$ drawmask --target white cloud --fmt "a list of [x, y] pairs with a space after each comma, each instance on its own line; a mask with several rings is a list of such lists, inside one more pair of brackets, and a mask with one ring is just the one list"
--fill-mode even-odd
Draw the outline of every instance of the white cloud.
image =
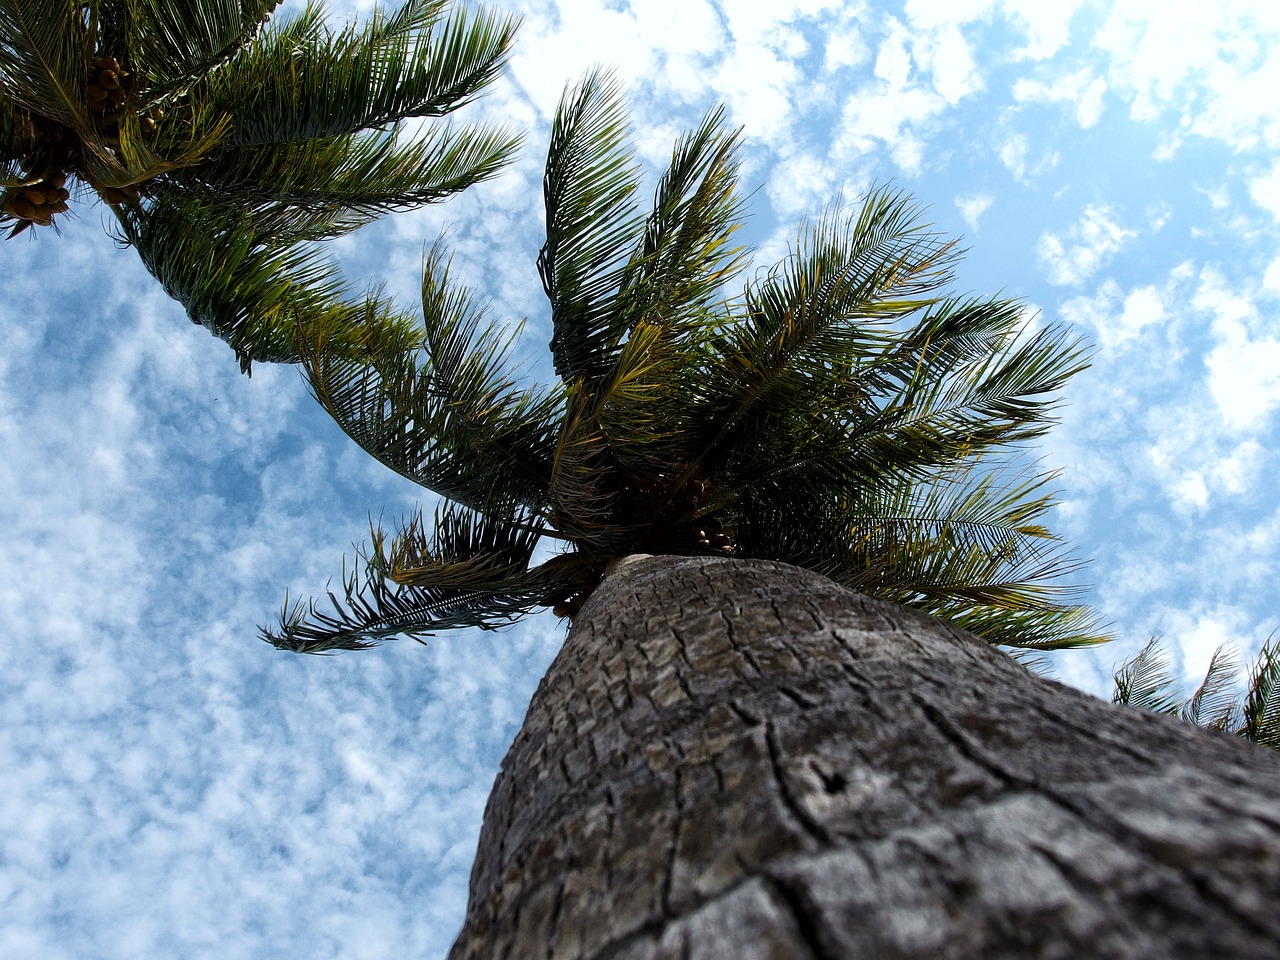
[[1003, 0], [1002, 9], [1010, 19], [1021, 27], [1026, 39], [1026, 45], [1015, 52], [1014, 57], [1018, 59], [1046, 60], [1052, 57], [1068, 42], [1070, 21], [1083, 4], [1083, 0], [1058, 0], [1052, 3], [1041, 0]]
[[1108, 205], [1089, 205], [1085, 210], [1080, 221], [1062, 235], [1044, 232], [1038, 246], [1039, 259], [1046, 269], [1049, 281], [1058, 285], [1077, 285], [1091, 276], [1111, 259], [1127, 241], [1136, 236], [1134, 231], [1120, 226], [1114, 217], [1114, 212]]
[[994, 196], [987, 193], [979, 193], [955, 198], [955, 203], [970, 231], [976, 233], [981, 216], [990, 208], [994, 201]]
[[1249, 182], [1249, 193], [1253, 200], [1261, 207], [1271, 213], [1275, 220], [1280, 221], [1280, 161], [1278, 161], [1268, 173], [1252, 178]]
[[1209, 388], [1223, 420], [1230, 429], [1240, 431], [1261, 429], [1280, 404], [1280, 340], [1268, 330], [1251, 299], [1229, 285], [1225, 278], [1216, 270], [1204, 270], [1192, 300], [1194, 307], [1210, 316], [1216, 344], [1206, 357]]
[[1172, 7], [1152, 0], [1117, 0], [1094, 38], [1094, 45], [1108, 56], [1108, 77], [1111, 87], [1130, 99], [1133, 118], [1149, 123], [1168, 113], [1178, 119], [1179, 133], [1170, 140], [1171, 148], [1187, 134], [1223, 140], [1236, 151], [1280, 144], [1280, 106], [1273, 93], [1280, 88], [1280, 60], [1274, 43], [1280, 36], [1280, 7], [1243, 0], [1228, 0], [1210, 5], [1184, 0]]
[[1280, 257], [1277, 257], [1268, 267], [1265, 272], [1263, 279], [1263, 286], [1269, 290], [1280, 291]]
[[1014, 98], [1022, 102], [1061, 103], [1073, 105], [1076, 120], [1082, 128], [1087, 129], [1097, 124], [1102, 115], [1107, 84], [1104, 78], [1095, 76], [1090, 67], [1084, 67], [1069, 73], [1053, 75], [1047, 79], [1019, 78], [1014, 84]]

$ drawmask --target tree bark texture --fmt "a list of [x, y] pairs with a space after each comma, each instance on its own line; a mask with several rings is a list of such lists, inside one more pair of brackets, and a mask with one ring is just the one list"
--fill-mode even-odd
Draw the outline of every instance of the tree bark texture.
[[490, 797], [472, 877], [468, 915], [450, 960], [726, 958], [870, 958], [1280, 958], [1280, 755], [1137, 709], [1112, 705], [1032, 673], [971, 635], [900, 606], [867, 599], [810, 572], [782, 564], [717, 558], [640, 557], [627, 559], [591, 596], [538, 690]]

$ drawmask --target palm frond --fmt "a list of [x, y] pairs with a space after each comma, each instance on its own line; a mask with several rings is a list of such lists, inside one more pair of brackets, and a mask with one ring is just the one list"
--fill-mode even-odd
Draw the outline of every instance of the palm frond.
[[333, 137], [396, 123], [408, 117], [440, 117], [471, 101], [501, 70], [516, 28], [515, 20], [483, 11], [449, 10], [443, 0], [411, 0], [390, 17], [376, 12], [364, 22], [333, 33], [305, 20], [306, 43], [297, 42], [298, 26], [286, 20], [270, 24], [252, 45], [208, 77], [204, 97], [235, 118], [232, 144], [265, 144]]
[[595, 72], [565, 93], [555, 118], [544, 179], [546, 241], [539, 252], [538, 269], [551, 307], [553, 335], [550, 345], [556, 374], [566, 381], [595, 375], [616, 349], [626, 331], [613, 306], [618, 283], [642, 226], [632, 201], [640, 180], [630, 147], [626, 144], [627, 126], [616, 83], [606, 75]]
[[279, 648], [308, 653], [365, 649], [395, 635], [421, 640], [441, 630], [469, 627], [495, 629], [516, 620], [550, 595], [574, 587], [573, 573], [557, 565], [527, 568], [539, 535], [526, 523], [520, 509], [491, 506], [483, 513], [448, 504], [440, 506], [429, 531], [419, 515], [402, 525], [389, 543], [383, 530], [374, 528], [371, 546], [358, 553], [353, 570], [344, 570], [340, 590], [327, 593], [328, 607], [313, 600], [305, 604], [291, 604], [286, 600], [278, 629], [262, 629], [263, 637]]
[[1239, 666], [1237, 659], [1232, 649], [1224, 644], [1214, 650], [1203, 681], [1179, 711], [1179, 716], [1185, 721], [1208, 729], [1229, 730], [1238, 725], [1237, 716], [1240, 712], [1234, 689]]
[[739, 269], [744, 261], [743, 250], [728, 245], [740, 225], [742, 208], [737, 192], [737, 166], [734, 152], [739, 132], [726, 130], [722, 108], [709, 113], [697, 128], [677, 141], [672, 159], [657, 188], [653, 209], [645, 220], [642, 239], [620, 277], [616, 304], [620, 324], [629, 331], [639, 322], [666, 325], [678, 331], [687, 320], [705, 314], [712, 298]]
[[1262, 647], [1250, 673], [1246, 695], [1241, 710], [1240, 724], [1236, 731], [1245, 738], [1274, 749], [1280, 750], [1280, 641], [1272, 636]]
[[304, 365], [315, 396], [350, 437], [381, 462], [421, 485], [473, 507], [499, 493], [536, 511], [545, 506], [560, 398], [557, 394], [518, 385], [505, 368], [516, 331], [507, 333], [487, 321], [465, 287], [452, 281], [441, 248], [432, 249], [425, 264], [422, 299], [424, 324], [420, 352], [402, 339], [369, 336], [365, 356], [357, 359], [335, 355], [321, 346], [305, 356]]
[[387, 213], [436, 202], [494, 175], [511, 155], [519, 140], [503, 130], [472, 126], [431, 128], [423, 137], [410, 141], [392, 132], [307, 140], [303, 142], [233, 147], [220, 150], [211, 161], [178, 173], [174, 179], [185, 186], [202, 188], [222, 206], [253, 210], [256, 222], [266, 218], [308, 223], [307, 233], [317, 239], [336, 237]]
[[797, 481], [754, 488], [738, 500], [733, 529], [736, 549], [742, 555], [763, 556], [815, 569], [861, 593], [914, 607], [959, 624], [991, 643], [1048, 649], [1105, 642], [1109, 634], [1078, 601], [1082, 588], [1067, 581], [1079, 564], [1039, 521], [1055, 501], [1046, 488], [1052, 475], [1003, 478], [996, 472], [981, 473], [971, 466], [948, 470], [928, 483], [888, 476], [856, 494], [829, 495], [821, 485]]
[[1166, 655], [1161, 651], [1159, 638], [1153, 637], [1135, 656], [1116, 670], [1114, 677], [1115, 688], [1111, 699], [1113, 703], [1126, 704], [1165, 714], [1177, 715], [1181, 712], [1183, 704]]
[[34, 145], [34, 134], [28, 114], [24, 111], [19, 111], [15, 104], [5, 93], [4, 88], [0, 85], [0, 186], [16, 186], [28, 179], [24, 161], [30, 154]]
[[[229, 61], [256, 38], [260, 27], [278, 4], [279, 0], [130, 0], [130, 2], [104, 2], [97, 5], [103, 49], [116, 53], [146, 74], [149, 86], [160, 100]], [[303, 16], [318, 17], [323, 15], [323, 7], [310, 6]]]
[[707, 370], [702, 412], [704, 463], [714, 464], [726, 448], [748, 445], [767, 446], [762, 438], [751, 436], [753, 427], [766, 422], [768, 412], [813, 394], [834, 392], [837, 404], [859, 391], [849, 375], [886, 347], [887, 324], [936, 303], [935, 291], [949, 280], [955, 248], [919, 220], [914, 204], [901, 195], [881, 190], [869, 195], [860, 209], [849, 214], [833, 208], [815, 224], [803, 228], [793, 252], [758, 281], [747, 286], [740, 315], [726, 326], [717, 345], [720, 361]]
[[91, 40], [79, 5], [61, 0], [0, 0], [0, 89], [17, 106], [71, 127], [84, 128], [90, 125], [84, 106], [85, 67], [89, 57]]
[[375, 333], [416, 343], [415, 322], [375, 296], [351, 300], [335, 270], [315, 249], [300, 245], [301, 238], [284, 230], [274, 234], [259, 228], [250, 214], [212, 207], [188, 192], [163, 189], [147, 208], [122, 213], [124, 236], [136, 249], [147, 268], [185, 309], [190, 318], [233, 347], [247, 371], [250, 361], [296, 362], [300, 337], [321, 338], [328, 352], [339, 357], [364, 356], [366, 340]]

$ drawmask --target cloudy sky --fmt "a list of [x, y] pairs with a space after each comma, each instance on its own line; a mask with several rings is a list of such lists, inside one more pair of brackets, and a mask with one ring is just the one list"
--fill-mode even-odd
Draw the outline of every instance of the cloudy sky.
[[[244, 380], [229, 350], [192, 325], [138, 265], [104, 235], [101, 210], [83, 209], [62, 230], [3, 244], [6, 283], [0, 313], [0, 755], [0, 956], [18, 958], [390, 958], [443, 956], [459, 926], [480, 814], [502, 754], [563, 631], [547, 616], [500, 634], [461, 634], [328, 659], [279, 654], [254, 638], [286, 595], [320, 591], [373, 517], [412, 510], [418, 493], [365, 458], [314, 408], [294, 370], [263, 367]], [[597, 63], [613, 65], [632, 92], [638, 150], [656, 165], [680, 131], [718, 101], [745, 130], [743, 182], [752, 193], [749, 238], [770, 263], [800, 220], [833, 199], [891, 180], [928, 203], [933, 221], [969, 246], [959, 289], [1022, 297], [1048, 320], [1066, 319], [1097, 346], [1094, 367], [1070, 386], [1060, 426], [1039, 453], [1062, 472], [1056, 526], [1088, 559], [1093, 601], [1124, 639], [1110, 648], [1058, 657], [1059, 677], [1105, 695], [1112, 665], [1161, 633], [1189, 678], [1227, 638], [1251, 653], [1279, 624], [1280, 504], [1275, 492], [1280, 369], [1280, 6], [1265, 0], [934, 0], [852, 3], [833, 0], [529, 0], [511, 69], [477, 111], [528, 130], [526, 155], [503, 179], [439, 208], [386, 221], [336, 246], [355, 284], [378, 282], [411, 298], [425, 242], [450, 229], [459, 270], [509, 318], [527, 317], [531, 370], [543, 369], [548, 317], [533, 266], [541, 227], [539, 180], [550, 116], [563, 85]], [[367, 5], [333, 6], [339, 18]]]

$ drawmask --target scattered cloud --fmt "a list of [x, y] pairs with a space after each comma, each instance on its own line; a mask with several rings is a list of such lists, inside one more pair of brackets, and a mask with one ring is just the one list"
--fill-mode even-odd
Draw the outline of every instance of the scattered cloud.
[[1038, 255], [1051, 283], [1058, 285], [1078, 285], [1111, 260], [1126, 242], [1136, 236], [1136, 232], [1121, 226], [1115, 218], [1114, 211], [1109, 205], [1092, 204], [1087, 206], [1080, 221], [1063, 234], [1043, 233], [1038, 246]]
[[1049, 80], [1022, 78], [1014, 82], [1014, 98], [1021, 102], [1046, 103], [1062, 103], [1074, 105], [1076, 120], [1081, 127], [1087, 129], [1096, 125], [1102, 115], [1107, 85], [1106, 79], [1095, 75], [1088, 66], [1068, 74], [1055, 76]]

